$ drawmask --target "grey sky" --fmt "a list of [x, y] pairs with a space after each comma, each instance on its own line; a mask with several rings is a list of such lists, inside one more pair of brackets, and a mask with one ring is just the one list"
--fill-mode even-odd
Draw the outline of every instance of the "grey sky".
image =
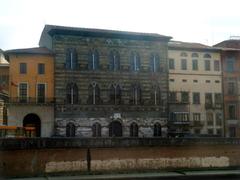
[[43, 28], [45, 24], [81, 27], [132, 31], [145, 32], [152, 32], [170, 36], [175, 40], [194, 42], [198, 42], [211, 45], [227, 39], [231, 36], [240, 36], [240, 15], [239, 10], [240, 4], [240, 0], [0, 0], [1, 7], [0, 14], [0, 48], [4, 50], [8, 49], [32, 47], [38, 46], [38, 42]]

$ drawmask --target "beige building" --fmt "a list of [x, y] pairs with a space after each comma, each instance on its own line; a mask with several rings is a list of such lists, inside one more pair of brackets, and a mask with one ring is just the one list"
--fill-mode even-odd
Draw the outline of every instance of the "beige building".
[[186, 133], [214, 135], [223, 136], [224, 134], [223, 129], [223, 116], [222, 85], [220, 53], [218, 49], [196, 43], [175, 42], [173, 41], [169, 43], [169, 101], [169, 131], [170, 135], [179, 136]]
[[9, 93], [8, 92], [9, 73], [9, 63], [6, 61], [2, 50], [0, 48], [0, 125], [6, 125], [7, 123], [7, 113], [6, 102], [8, 98]]

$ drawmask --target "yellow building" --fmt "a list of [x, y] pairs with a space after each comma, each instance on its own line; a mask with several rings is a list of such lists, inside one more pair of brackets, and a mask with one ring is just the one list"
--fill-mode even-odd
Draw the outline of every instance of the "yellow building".
[[5, 52], [10, 64], [9, 73], [9, 104], [8, 108], [9, 112], [8, 125], [21, 126], [32, 126], [36, 127], [36, 132], [37, 136], [49, 136], [53, 135], [54, 117], [54, 60], [53, 53], [49, 50], [45, 48], [31, 48], [27, 49], [23, 49], [9, 50]]
[[173, 41], [169, 43], [169, 49], [168, 53], [169, 59], [169, 101], [170, 121], [169, 119], [170, 127], [170, 134], [179, 135], [187, 133], [202, 134], [207, 134], [213, 136], [224, 136], [223, 110], [222, 89], [222, 76], [220, 53], [218, 49], [196, 43], [189, 43]]
[[6, 61], [2, 50], [0, 48], [0, 125], [6, 125], [7, 123], [7, 117], [6, 102], [8, 98], [8, 93], [9, 75], [9, 63]]

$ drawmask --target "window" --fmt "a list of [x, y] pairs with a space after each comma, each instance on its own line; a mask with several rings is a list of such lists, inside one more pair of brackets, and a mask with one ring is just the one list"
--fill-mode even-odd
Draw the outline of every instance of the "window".
[[194, 83], [198, 83], [198, 80], [193, 80]]
[[206, 114], [207, 124], [209, 126], [213, 126], [213, 113], [208, 113]]
[[180, 56], [183, 57], [187, 57], [188, 56], [186, 52], [181, 52]]
[[169, 59], [169, 69], [174, 70], [175, 68], [175, 63], [174, 59]]
[[201, 130], [197, 128], [195, 129], [194, 130], [194, 134], [200, 134]]
[[222, 114], [220, 113], [216, 113], [215, 120], [216, 118], [216, 124], [217, 126], [221, 126], [222, 124]]
[[72, 123], [68, 123], [66, 127], [66, 136], [69, 137], [75, 137], [75, 125]]
[[66, 69], [70, 69], [73, 70], [77, 68], [77, 53], [75, 48], [69, 48], [68, 50], [67, 48], [66, 55], [66, 62], [65, 66], [66, 64]]
[[207, 83], [208, 83], [212, 82], [209, 80], [204, 81]]
[[66, 90], [67, 94], [66, 92], [67, 103], [72, 104], [77, 104], [78, 102], [78, 88], [76, 84], [74, 83], [69, 83], [66, 88]]
[[227, 72], [233, 72], [234, 70], [235, 62], [235, 58], [227, 58], [226, 63], [226, 68]]
[[177, 100], [176, 92], [169, 92], [169, 101], [172, 102], [176, 102]]
[[131, 63], [130, 61], [131, 65], [131, 70], [134, 71], [140, 71], [140, 57], [138, 53], [134, 52], [132, 52], [131, 55], [131, 61], [130, 59]]
[[24, 103], [27, 102], [28, 98], [28, 84], [26, 83], [20, 83], [19, 86], [19, 101]]
[[187, 60], [185, 59], [181, 59], [181, 69], [183, 70], [187, 70]]
[[209, 135], [213, 135], [213, 129], [208, 129], [207, 131]]
[[186, 79], [182, 79], [182, 82], [187, 82], [187, 80]]
[[210, 64], [210, 60], [206, 60], [204, 61], [205, 63], [205, 71], [210, 71], [211, 69]]
[[45, 88], [45, 84], [37, 84], [37, 102], [40, 103], [44, 103], [45, 101], [45, 93], [46, 89]]
[[109, 69], [112, 71], [116, 71], [120, 70], [120, 56], [118, 52], [116, 51], [111, 51], [109, 57]]
[[215, 104], [222, 104], [222, 94], [220, 93], [215, 93]]
[[220, 83], [220, 81], [219, 80], [215, 80], [215, 83]]
[[121, 103], [121, 89], [119, 85], [113, 84], [112, 86], [111, 84], [110, 91], [110, 102], [111, 104], [115, 104], [116, 105]]
[[27, 64], [25, 63], [20, 63], [20, 74], [26, 74], [27, 72]]
[[217, 60], [215, 60], [214, 63], [214, 71], [220, 71], [220, 62]]
[[198, 60], [194, 59], [192, 61], [192, 70], [198, 70]]
[[89, 93], [88, 102], [89, 104], [93, 104], [96, 105], [94, 104], [99, 104], [101, 103], [100, 94], [100, 89], [98, 85], [98, 83], [97, 85], [94, 81], [93, 83], [89, 85]]
[[161, 95], [160, 88], [158, 87], [154, 87], [151, 89], [153, 89], [151, 94], [151, 98], [154, 105], [158, 105], [161, 104]]
[[236, 83], [234, 82], [228, 82], [228, 94], [231, 95], [235, 95], [237, 91], [236, 88]]
[[38, 74], [45, 74], [45, 64], [41, 63], [39, 63], [38, 66]]
[[132, 95], [131, 100], [132, 104], [136, 105], [141, 104], [141, 90], [140, 86], [136, 85], [135, 84], [132, 88]]
[[201, 114], [199, 113], [193, 113], [193, 121], [201, 121]]
[[204, 54], [204, 56], [202, 57], [207, 58], [211, 58], [211, 55], [209, 54]]
[[98, 70], [99, 68], [99, 54], [97, 50], [90, 50], [88, 56], [88, 69], [91, 70]]
[[189, 93], [187, 92], [181, 92], [181, 102], [186, 103], [190, 102], [189, 101]]
[[138, 125], [136, 123], [132, 123], [130, 126], [130, 137], [138, 137]]
[[161, 136], [161, 127], [160, 123], [155, 123], [154, 126], [154, 135], [153, 133], [154, 137], [158, 137]]
[[211, 93], [206, 93], [205, 96], [205, 104], [210, 105], [212, 105], [213, 104], [212, 95]]
[[222, 129], [217, 129], [216, 132], [217, 135], [222, 136]]
[[151, 72], [159, 72], [160, 70], [160, 59], [158, 54], [151, 54], [150, 61], [150, 66]]
[[200, 93], [198, 92], [193, 92], [193, 104], [200, 104]]
[[236, 137], [236, 127], [229, 127], [229, 137]]
[[101, 125], [98, 123], [94, 123], [92, 127], [92, 136], [95, 137], [101, 137]]
[[200, 56], [196, 53], [192, 53], [192, 57], [196, 57], [195, 58]]
[[228, 115], [229, 119], [236, 119], [236, 106], [234, 105], [229, 105], [228, 108]]
[[172, 82], [176, 81], [173, 79], [168, 80], [171, 82]]

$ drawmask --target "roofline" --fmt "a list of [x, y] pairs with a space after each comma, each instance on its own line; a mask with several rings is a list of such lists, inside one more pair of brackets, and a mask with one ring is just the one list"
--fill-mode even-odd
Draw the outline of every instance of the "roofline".
[[210, 48], [212, 47], [208, 48], [200, 48], [188, 47], [190, 48], [186, 47], [176, 47], [168, 46], [168, 49], [171, 50], [178, 50], [193, 51], [199, 51], [204, 52], [202, 51], [213, 52], [220, 52], [223, 50], [220, 48]]
[[156, 41], [160, 40], [169, 41], [172, 37], [158, 34], [150, 33], [144, 33], [136, 32], [122, 31], [112, 30], [100, 29], [82, 28], [70, 27], [60, 26], [46, 25], [43, 31], [48, 31], [49, 36], [53, 36], [57, 34], [66, 35], [84, 36], [91, 37], [105, 37], [112, 38], [125, 39], [144, 40]]
[[5, 55], [20, 54], [28, 54], [33, 55], [31, 54], [44, 55], [54, 55], [54, 53], [49, 51], [49, 53], [45, 52], [47, 53], [39, 52], [25, 52], [27, 51], [23, 52], [18, 52], [16, 51], [23, 50], [28, 50], [29, 49], [29, 50], [37, 48], [44, 48], [42, 47], [32, 47], [34, 48], [28, 48], [14, 49], [4, 51], [4, 55], [7, 56]]

